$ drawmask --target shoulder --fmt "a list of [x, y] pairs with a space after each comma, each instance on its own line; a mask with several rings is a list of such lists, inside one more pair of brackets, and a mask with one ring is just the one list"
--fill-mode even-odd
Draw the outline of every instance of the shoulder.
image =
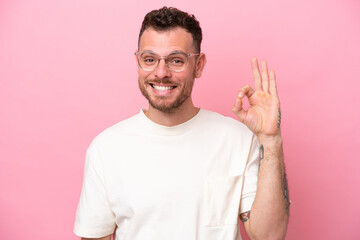
[[90, 146], [95, 145], [105, 145], [110, 143], [115, 142], [129, 135], [134, 134], [134, 132], [138, 129], [141, 124], [141, 121], [140, 114], [136, 114], [136, 115], [121, 121], [107, 128], [97, 135], [93, 140]]

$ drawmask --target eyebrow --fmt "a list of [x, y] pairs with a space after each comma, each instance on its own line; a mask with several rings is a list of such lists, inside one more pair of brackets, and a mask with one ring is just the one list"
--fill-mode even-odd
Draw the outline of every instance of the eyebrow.
[[[175, 54], [179, 54], [177, 53], [182, 54], [188, 54], [182, 51], [178, 51], [180, 50], [176, 51], [173, 51], [166, 55]], [[159, 54], [153, 51], [149, 50], [144, 50], [140, 52], [148, 53], [152, 53], [161, 56]]]
[[179, 53], [182, 54], [187, 54], [185, 52], [181, 51], [175, 51], [171, 52], [167, 55]]

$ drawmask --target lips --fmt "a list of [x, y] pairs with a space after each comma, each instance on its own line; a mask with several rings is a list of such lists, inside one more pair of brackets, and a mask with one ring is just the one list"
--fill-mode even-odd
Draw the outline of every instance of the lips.
[[164, 82], [165, 81], [160, 82], [154, 81], [152, 81], [147, 83], [149, 84], [147, 85], [151, 86], [152, 91], [155, 96], [162, 96], [160, 97], [170, 96], [172, 95], [175, 88], [177, 88], [177, 85], [172, 82], [168, 81]]

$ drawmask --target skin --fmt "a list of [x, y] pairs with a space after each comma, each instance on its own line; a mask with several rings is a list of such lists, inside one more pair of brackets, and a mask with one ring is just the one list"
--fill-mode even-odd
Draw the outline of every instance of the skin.
[[[197, 57], [189, 57], [189, 64], [182, 72], [173, 72], [167, 67], [163, 59], [154, 71], [150, 72], [145, 71], [138, 67], [138, 76], [139, 87], [144, 96], [151, 102], [148, 109], [144, 111], [148, 118], [159, 124], [167, 126], [173, 126], [184, 122], [196, 115], [199, 110], [193, 104], [191, 96], [192, 87], [195, 79], [200, 77], [206, 63], [206, 56], [203, 54]], [[139, 51], [150, 50], [162, 56], [165, 56], [174, 51], [181, 51], [187, 53], [196, 53], [191, 34], [179, 27], [168, 31], [156, 31], [151, 28], [145, 30], [140, 40]], [[176, 88], [168, 92], [158, 92], [151, 87], [150, 83], [162, 86], [176, 86]], [[170, 107], [176, 102], [181, 98], [183, 103], [175, 108]], [[170, 108], [166, 111], [159, 110], [160, 107], [166, 107]]]
[[[280, 126], [281, 121], [280, 102], [277, 93], [275, 75], [274, 71], [268, 71], [266, 62], [262, 62], [261, 72], [256, 57], [251, 62], [255, 86], [255, 90], [248, 85], [240, 88], [236, 101], [232, 109], [240, 121], [246, 125], [258, 137], [260, 144], [260, 150], [261, 164], [259, 168], [257, 193], [251, 211], [240, 215], [246, 231], [251, 239], [284, 239], [286, 232], [288, 220], [288, 210], [289, 204], [285, 174]], [[206, 56], [202, 53], [197, 59], [191, 56], [189, 64], [183, 72], [174, 72], [168, 69], [165, 63], [162, 59], [157, 68], [151, 72], [145, 71], [138, 67], [139, 87], [143, 94], [152, 103], [144, 111], [148, 118], [159, 124], [167, 126], [173, 126], [184, 122], [196, 115], [199, 109], [194, 106], [191, 97], [191, 92], [195, 77], [200, 77], [206, 63]], [[140, 40], [139, 51], [148, 50], [155, 52], [161, 56], [165, 56], [173, 51], [182, 51], [188, 53], [195, 53], [195, 49], [191, 35], [182, 28], [178, 28], [168, 31], [159, 32], [150, 28], [145, 30]], [[150, 83], [158, 84], [162, 86], [177, 86], [171, 92], [157, 92], [151, 87]], [[250, 106], [247, 110], [242, 107], [242, 101], [244, 97], [248, 98]], [[111, 235], [96, 239], [111, 240]], [[172, 108], [179, 99], [183, 100], [181, 104]], [[158, 110], [165, 107], [169, 109], [165, 111]]]
[[108, 235], [108, 236], [100, 238], [80, 238], [83, 240], [111, 240], [111, 236], [113, 235]]
[[[263, 61], [260, 70], [257, 59], [253, 58], [251, 61], [255, 90], [248, 85], [240, 88], [236, 101], [232, 109], [240, 121], [246, 125], [258, 137], [260, 145], [260, 162], [258, 178], [258, 186], [256, 196], [251, 211], [251, 215], [247, 213], [240, 214], [240, 218], [243, 222], [247, 233], [251, 239], [284, 239], [286, 232], [288, 221], [289, 202], [287, 188], [287, 182], [285, 172], [283, 157], [282, 140], [280, 126], [281, 120], [280, 103], [276, 87], [275, 71], [268, 71], [267, 62]], [[247, 97], [250, 105], [248, 109], [242, 108], [242, 98]]]

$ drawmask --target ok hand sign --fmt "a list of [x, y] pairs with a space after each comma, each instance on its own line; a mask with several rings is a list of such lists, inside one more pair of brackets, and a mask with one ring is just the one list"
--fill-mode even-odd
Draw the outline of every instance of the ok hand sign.
[[[280, 102], [277, 93], [275, 76], [275, 72], [272, 70], [268, 71], [267, 62], [263, 61], [261, 63], [261, 73], [259, 68], [257, 59], [253, 58], [251, 61], [252, 72], [255, 85], [255, 91], [248, 85], [240, 88], [236, 102], [232, 109], [239, 119], [244, 124], [259, 137], [262, 136], [273, 136], [280, 135], [280, 125], [281, 119]], [[245, 96], [247, 97], [250, 105], [248, 109], [245, 110], [242, 106], [242, 100]]]

